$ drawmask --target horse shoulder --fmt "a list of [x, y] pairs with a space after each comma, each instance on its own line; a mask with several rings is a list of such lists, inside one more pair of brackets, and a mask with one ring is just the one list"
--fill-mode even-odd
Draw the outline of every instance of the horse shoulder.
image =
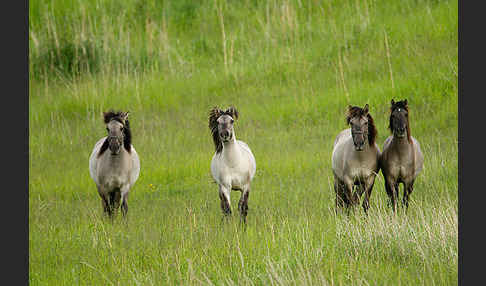
[[98, 159], [98, 154], [101, 147], [103, 143], [106, 139], [107, 137], [105, 136], [96, 142], [89, 159], [89, 170], [91, 178], [95, 181], [96, 184], [98, 184], [97, 176], [97, 172], [98, 164], [97, 165]]
[[344, 139], [351, 136], [351, 129], [349, 128], [344, 130], [342, 130], [336, 137], [333, 146], [334, 147]]
[[342, 179], [345, 173], [349, 172], [349, 169], [351, 169], [354, 162], [349, 162], [352, 157], [351, 155], [353, 151], [353, 144], [351, 136], [346, 136], [346, 129], [338, 135], [339, 139], [333, 149], [332, 158], [332, 168], [336, 176]]
[[256, 170], [256, 161], [254, 156], [248, 144], [243, 141], [239, 140], [237, 140], [237, 142], [242, 149], [247, 153], [250, 166], [250, 175], [252, 178]]
[[212, 158], [210, 167], [211, 171], [211, 174], [214, 180], [219, 184], [221, 184], [222, 168], [221, 161], [221, 153], [215, 153]]

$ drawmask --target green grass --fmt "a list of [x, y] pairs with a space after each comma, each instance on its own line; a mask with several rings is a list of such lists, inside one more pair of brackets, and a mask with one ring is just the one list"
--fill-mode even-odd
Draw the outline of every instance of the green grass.
[[[29, 2], [29, 73], [29, 281], [31, 285], [159, 285], [163, 284], [350, 285], [457, 285], [458, 240], [458, 84], [457, 1], [309, 1], [101, 1], [52, 1]], [[348, 104], [364, 106], [367, 102], [377, 125], [380, 148], [389, 133], [387, 129], [390, 99], [409, 101], [412, 135], [420, 141], [426, 164], [415, 185], [408, 214], [392, 215], [380, 173], [373, 190], [369, 218], [365, 218], [360, 206], [352, 216], [334, 215], [331, 162], [332, 143], [340, 130], [346, 128], [344, 114]], [[141, 159], [141, 174], [129, 197], [129, 220], [117, 219], [112, 223], [102, 218], [101, 202], [88, 171], [88, 159], [95, 142], [105, 134], [101, 112], [111, 108], [130, 111], [133, 143]], [[208, 110], [215, 105], [226, 107], [232, 104], [238, 108], [241, 117], [235, 124], [236, 137], [248, 143], [257, 159], [257, 170], [249, 201], [248, 227], [245, 233], [238, 225], [238, 216], [221, 226], [221, 214], [217, 189], [210, 176], [209, 165], [214, 150], [207, 125]], [[234, 213], [240, 193], [232, 192], [232, 204]]]

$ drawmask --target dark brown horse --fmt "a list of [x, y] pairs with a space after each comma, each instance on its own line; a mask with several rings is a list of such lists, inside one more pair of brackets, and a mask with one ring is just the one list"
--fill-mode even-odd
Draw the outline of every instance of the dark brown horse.
[[407, 100], [395, 102], [392, 98], [391, 103], [391, 111], [389, 121], [389, 128], [392, 133], [385, 141], [382, 154], [380, 158], [380, 166], [382, 170], [385, 182], [385, 189], [392, 203], [393, 211], [396, 211], [397, 204], [397, 200], [399, 196], [399, 184], [402, 183], [404, 185], [403, 204], [408, 210], [409, 197], [413, 190], [413, 183], [423, 167], [424, 158], [420, 148], [420, 144], [415, 138], [411, 136], [409, 118], [409, 110]]
[[[379, 171], [379, 162], [380, 150], [375, 142], [377, 131], [375, 127], [373, 119], [369, 113], [369, 107], [367, 103], [363, 109], [357, 106], [349, 106], [346, 121], [351, 128], [341, 131], [335, 139], [332, 156], [332, 166], [334, 177], [334, 188], [336, 195], [336, 210], [343, 206], [349, 207], [357, 204], [362, 194], [366, 193], [362, 205], [366, 214], [369, 207], [369, 201], [376, 176]], [[354, 186], [357, 186], [357, 192], [353, 193]]]

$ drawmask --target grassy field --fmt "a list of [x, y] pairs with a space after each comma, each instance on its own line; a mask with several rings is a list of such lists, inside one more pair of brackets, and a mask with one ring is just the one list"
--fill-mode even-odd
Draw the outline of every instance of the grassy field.
[[[29, 285], [149, 285], [180, 284], [248, 285], [453, 285], [458, 283], [458, 5], [457, 1], [423, 1], [419, 0], [269, 1], [182, 1], [34, 0], [29, 2]], [[335, 215], [331, 160], [332, 144], [339, 131], [345, 128], [345, 113], [347, 104], [363, 106], [368, 102], [378, 130], [380, 149], [387, 135], [390, 99], [409, 101], [412, 135], [420, 141], [426, 164], [415, 185], [408, 214], [393, 215], [388, 205], [381, 172], [375, 184], [367, 219], [360, 208], [352, 216]], [[248, 143], [256, 157], [257, 169], [249, 201], [248, 227], [245, 232], [238, 224], [238, 215], [222, 226], [217, 186], [212, 181], [208, 167], [214, 151], [206, 119], [211, 106], [236, 106], [241, 116], [235, 124], [236, 137]], [[101, 113], [111, 108], [129, 111], [134, 144], [141, 159], [141, 174], [130, 195], [127, 222], [118, 217], [112, 223], [102, 217], [101, 201], [88, 171], [88, 159], [95, 142], [106, 133]], [[232, 192], [233, 210], [241, 194]]]

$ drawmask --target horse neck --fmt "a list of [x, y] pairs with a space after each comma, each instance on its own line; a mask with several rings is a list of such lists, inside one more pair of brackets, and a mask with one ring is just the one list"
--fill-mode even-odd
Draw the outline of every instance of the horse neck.
[[223, 143], [223, 147], [222, 154], [223, 158], [227, 164], [231, 166], [236, 164], [241, 161], [242, 155], [242, 154], [239, 146], [236, 140], [236, 138], [233, 133], [233, 137], [230, 141]]
[[401, 138], [394, 135], [393, 136], [391, 144], [392, 148], [396, 150], [396, 152], [404, 154], [407, 154], [409, 149], [412, 148], [413, 148], [413, 144], [408, 140], [408, 134], [405, 135], [405, 136]]

